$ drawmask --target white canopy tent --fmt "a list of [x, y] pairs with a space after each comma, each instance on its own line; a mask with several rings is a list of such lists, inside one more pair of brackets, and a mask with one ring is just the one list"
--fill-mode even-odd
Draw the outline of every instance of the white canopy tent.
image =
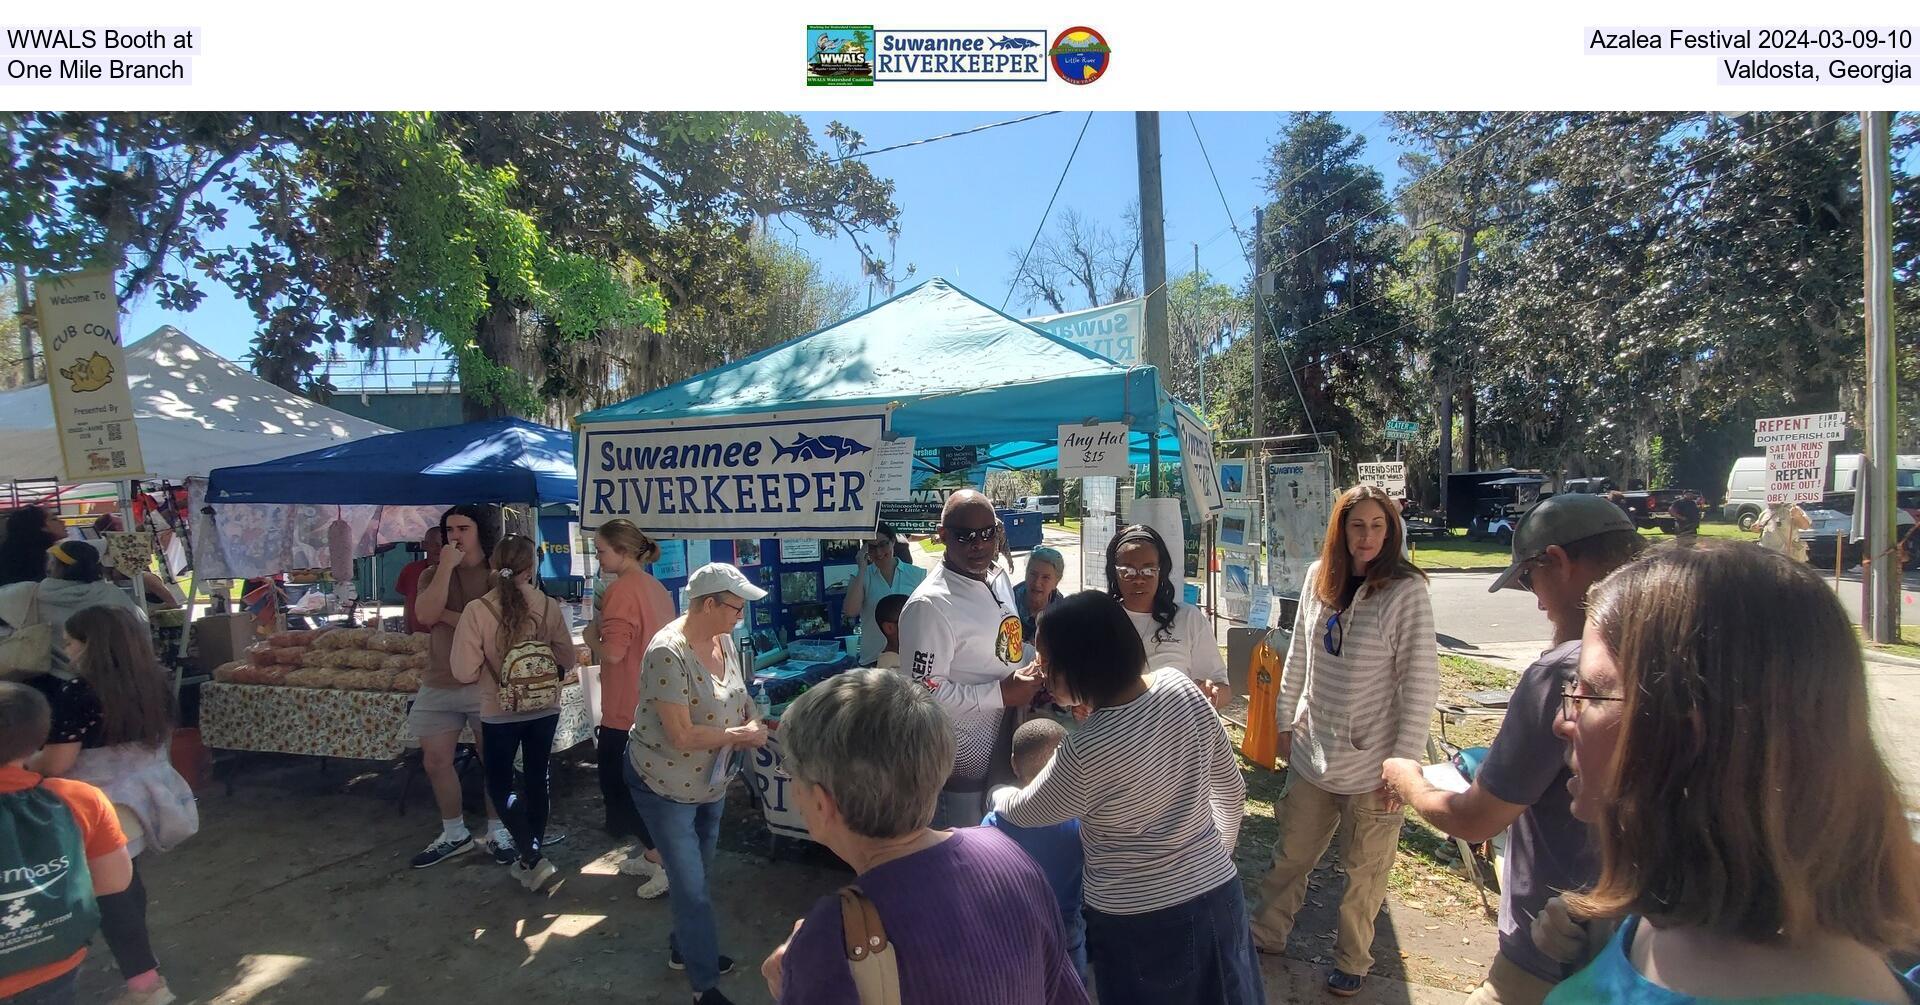
[[[201, 345], [176, 328], [165, 326], [126, 348], [126, 365], [142, 450], [149, 476], [180, 482], [190, 476], [205, 476], [211, 468], [260, 462], [391, 432], [387, 427], [340, 412], [277, 387]], [[61, 452], [53, 421], [51, 395], [44, 384], [0, 392], [0, 480], [64, 480]]]

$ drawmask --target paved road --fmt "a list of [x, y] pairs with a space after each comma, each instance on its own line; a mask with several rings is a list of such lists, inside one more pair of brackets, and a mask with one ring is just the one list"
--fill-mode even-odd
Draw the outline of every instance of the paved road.
[[[1443, 649], [1522, 667], [1550, 644], [1551, 626], [1531, 595], [1521, 591], [1487, 592], [1495, 574], [1487, 572], [1433, 572], [1430, 578], [1437, 634]], [[1869, 662], [1868, 675], [1876, 733], [1896, 773], [1904, 783], [1908, 805], [1920, 808], [1920, 669]], [[1046, 543], [1062, 552], [1068, 567], [1062, 588], [1069, 592], [1080, 589], [1078, 538], [1053, 524], [1046, 527]], [[1920, 624], [1920, 573], [1906, 576], [1902, 615], [1905, 621]], [[1858, 621], [1860, 582], [1857, 572], [1842, 575], [1836, 591], [1851, 616]], [[1025, 555], [1016, 556], [1015, 571], [1025, 574]], [[916, 556], [923, 566], [931, 566], [932, 558]], [[1221, 622], [1221, 638], [1224, 645], [1227, 623]]]

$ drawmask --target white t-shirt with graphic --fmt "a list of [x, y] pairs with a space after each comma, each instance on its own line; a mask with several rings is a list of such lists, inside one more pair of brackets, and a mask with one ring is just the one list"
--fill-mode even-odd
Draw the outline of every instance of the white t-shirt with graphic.
[[1147, 650], [1149, 669], [1178, 668], [1191, 679], [1228, 683], [1227, 669], [1206, 615], [1197, 606], [1181, 603], [1170, 626], [1164, 633], [1152, 614], [1127, 613]]
[[914, 681], [928, 688], [947, 711], [954, 724], [956, 739], [956, 778], [985, 779], [1004, 707], [999, 683], [1012, 672], [1033, 662], [1032, 646], [1026, 645], [1006, 575], [996, 568], [984, 582], [956, 573], [942, 563], [916, 588], [903, 609], [900, 626], [903, 665]]

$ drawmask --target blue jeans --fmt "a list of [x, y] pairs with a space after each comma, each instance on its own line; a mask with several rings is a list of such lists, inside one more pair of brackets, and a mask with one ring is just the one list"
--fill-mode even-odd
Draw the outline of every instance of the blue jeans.
[[1112, 915], [1086, 907], [1086, 944], [1102, 1005], [1265, 1005], [1257, 953], [1252, 942], [1247, 911], [1237, 878], [1181, 904], [1139, 915]]
[[707, 803], [692, 804], [676, 802], [660, 796], [643, 781], [629, 763], [623, 768], [633, 801], [661, 858], [670, 884], [669, 895], [673, 926], [670, 944], [686, 964], [690, 986], [697, 995], [715, 987], [720, 977], [717, 926], [706, 880], [718, 838], [724, 798]]

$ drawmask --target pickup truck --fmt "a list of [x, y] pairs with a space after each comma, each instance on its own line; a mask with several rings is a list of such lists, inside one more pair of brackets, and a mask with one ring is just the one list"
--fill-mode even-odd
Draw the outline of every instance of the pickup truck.
[[[1624, 497], [1625, 507], [1629, 516], [1639, 528], [1657, 528], [1668, 534], [1674, 533], [1674, 520], [1668, 512], [1672, 504], [1683, 495], [1691, 491], [1684, 489], [1657, 489], [1659, 490], [1625, 492]], [[1708, 507], [1702, 503], [1703, 518]]]

